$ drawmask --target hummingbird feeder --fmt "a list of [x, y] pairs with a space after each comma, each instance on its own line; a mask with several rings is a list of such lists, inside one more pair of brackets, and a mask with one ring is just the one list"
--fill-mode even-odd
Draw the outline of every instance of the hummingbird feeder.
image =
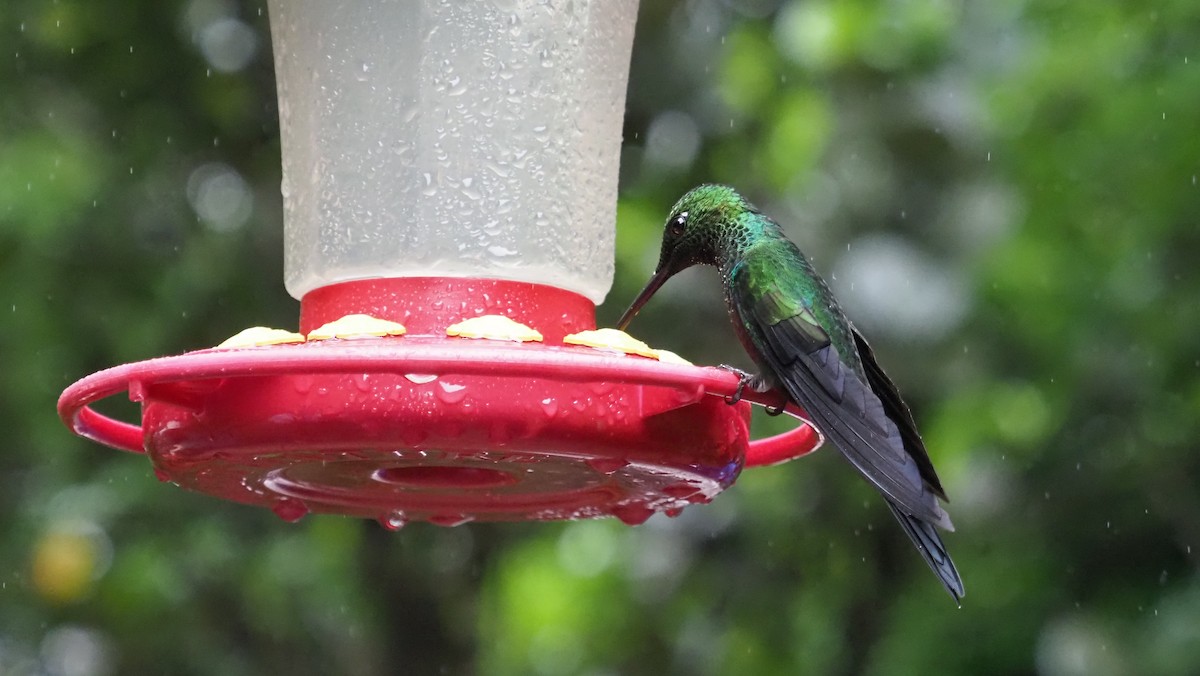
[[[546, 520], [614, 516], [630, 524], [710, 500], [733, 483], [743, 466], [773, 464], [809, 453], [821, 439], [807, 423], [771, 439], [749, 440], [749, 403], [726, 404], [739, 378], [720, 369], [696, 367], [611, 329], [595, 330], [594, 309], [611, 287], [620, 132], [637, 0], [579, 0], [568, 4], [404, 2], [327, 3], [322, 0], [269, 0], [282, 136], [286, 286], [301, 301], [300, 332], [252, 328], [213, 348], [118, 366], [85, 377], [64, 390], [59, 415], [76, 433], [103, 444], [148, 456], [158, 478], [198, 492], [271, 509], [288, 521], [312, 512], [375, 518], [391, 529], [416, 519], [449, 526], [473, 520]], [[90, 408], [99, 399], [124, 393], [142, 406], [140, 424], [117, 421]], [[746, 399], [771, 405], [771, 394], [746, 393]]]

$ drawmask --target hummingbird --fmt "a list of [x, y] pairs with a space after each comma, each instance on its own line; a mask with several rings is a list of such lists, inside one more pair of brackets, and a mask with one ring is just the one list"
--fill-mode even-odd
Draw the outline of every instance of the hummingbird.
[[936, 528], [954, 531], [952, 522], [937, 500], [948, 500], [908, 408], [891, 379], [881, 369], [868, 343], [847, 319], [827, 285], [796, 245], [785, 236], [781, 226], [727, 185], [705, 184], [688, 191], [674, 206], [666, 222], [659, 261], [651, 279], [617, 322], [622, 331], [653, 295], [672, 275], [697, 264], [715, 266], [720, 273], [725, 303], [739, 340], [760, 371], [756, 375], [723, 366], [740, 374], [738, 390], [728, 401], [736, 403], [747, 386], [760, 393], [775, 389], [808, 413], [807, 418], [880, 493], [919, 552], [958, 604], [964, 593], [963, 583]]

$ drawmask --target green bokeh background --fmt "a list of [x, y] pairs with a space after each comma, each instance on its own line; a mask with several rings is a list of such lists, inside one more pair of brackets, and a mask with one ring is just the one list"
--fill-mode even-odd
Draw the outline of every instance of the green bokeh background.
[[[610, 326], [652, 270], [665, 212], [683, 190], [700, 181], [733, 182], [776, 218], [823, 271], [909, 400], [948, 490], [958, 532], [946, 537], [969, 591], [956, 610], [874, 494], [829, 451], [777, 468], [751, 470], [714, 503], [632, 529], [615, 521], [382, 529], [377, 523], [322, 516], [287, 525], [267, 511], [232, 505], [157, 482], [146, 461], [72, 437], [54, 415], [55, 398], [74, 379], [111, 365], [208, 346], [249, 325], [294, 326], [298, 305], [282, 291], [279, 145], [266, 9], [261, 2], [12, 0], [0, 5], [0, 423], [0, 674], [115, 674], [903, 674], [1182, 675], [1200, 672], [1200, 6], [1192, 0], [1063, 2], [1059, 0], [642, 0], [628, 98], [618, 223], [617, 278], [598, 321]], [[699, 363], [746, 362], [727, 323], [712, 271], [695, 270], [668, 285], [635, 323], [635, 334]], [[251, 50], [236, 60], [206, 52], [216, 23]], [[204, 186], [225, 191], [221, 210], [196, 197]], [[105, 411], [132, 417], [133, 407], [110, 401]], [[763, 435], [784, 421], [755, 420]]]

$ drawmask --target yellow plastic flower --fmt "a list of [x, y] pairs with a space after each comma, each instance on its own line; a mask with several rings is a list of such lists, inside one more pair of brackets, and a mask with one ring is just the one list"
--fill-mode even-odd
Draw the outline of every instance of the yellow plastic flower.
[[659, 359], [658, 352], [651, 348], [645, 343], [633, 338], [623, 331], [609, 328], [586, 331], [568, 335], [562, 340], [566, 344], [581, 345], [603, 350], [613, 351], [626, 354], [634, 354], [655, 359]]
[[478, 339], [503, 340], [521, 342], [540, 342], [544, 339], [541, 333], [508, 317], [500, 315], [485, 315], [464, 320], [448, 327], [446, 331], [448, 336]]
[[301, 334], [285, 330], [266, 327], [256, 326], [244, 330], [227, 339], [217, 346], [217, 348], [240, 348], [292, 343], [300, 343], [305, 341], [305, 337]]
[[312, 330], [308, 335], [308, 340], [348, 339], [404, 335], [406, 331], [405, 327], [399, 323], [380, 319], [363, 314], [350, 314]]

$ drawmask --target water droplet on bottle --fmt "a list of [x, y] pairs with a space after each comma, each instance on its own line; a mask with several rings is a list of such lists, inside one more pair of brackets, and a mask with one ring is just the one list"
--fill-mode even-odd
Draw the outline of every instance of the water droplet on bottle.
[[405, 378], [416, 384], [425, 384], [437, 380], [438, 376], [433, 374], [405, 374]]
[[541, 401], [543, 411], [548, 418], [552, 418], [556, 415], [558, 408], [557, 401], [553, 398], [546, 398]]
[[280, 518], [288, 522], [296, 522], [307, 514], [309, 510], [305, 504], [299, 500], [292, 498], [282, 498], [276, 502], [272, 507], [272, 511]]
[[663, 510], [667, 517], [673, 518], [677, 517], [683, 513], [683, 509], [684, 508], [680, 507]]

